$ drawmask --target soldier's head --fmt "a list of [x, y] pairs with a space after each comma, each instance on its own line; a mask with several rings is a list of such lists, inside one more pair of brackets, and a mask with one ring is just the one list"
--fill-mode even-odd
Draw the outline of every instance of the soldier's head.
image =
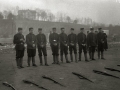
[[102, 32], [102, 28], [98, 28], [99, 32]]
[[61, 32], [64, 33], [65, 32], [65, 28], [61, 28]]
[[22, 28], [18, 28], [18, 32], [22, 34], [23, 29]]
[[29, 33], [33, 33], [33, 28], [29, 28]]
[[56, 28], [54, 27], [53, 29], [52, 27], [53, 33], [56, 33]]
[[84, 28], [80, 28], [80, 30], [83, 34], [84, 31]]
[[92, 27], [91, 26], [90, 30], [93, 34], [94, 32], [94, 28]]
[[74, 32], [74, 28], [72, 28], [70, 30], [72, 34]]
[[38, 28], [38, 32], [41, 33], [42, 33], [42, 28]]

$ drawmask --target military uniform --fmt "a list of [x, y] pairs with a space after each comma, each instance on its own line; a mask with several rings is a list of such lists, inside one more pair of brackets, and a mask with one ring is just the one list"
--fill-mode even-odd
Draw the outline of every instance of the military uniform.
[[[36, 36], [34, 34], [30, 33], [26, 36], [27, 49], [28, 59], [28, 66], [30, 66], [30, 63], [32, 57], [32, 65], [35, 66], [36, 66], [35, 62], [36, 48]], [[34, 47], [34, 45], [35, 45], [35, 46]]]
[[47, 63], [47, 57], [46, 44], [47, 43], [46, 36], [43, 34], [38, 34], [36, 37], [38, 50], [40, 61], [41, 66], [43, 64], [42, 59], [42, 53], [43, 53], [45, 61], [45, 65], [49, 65]]
[[[22, 65], [24, 53], [25, 47], [24, 46], [24, 42], [25, 40], [23, 35], [19, 33], [15, 34], [17, 35], [14, 35], [13, 43], [15, 44], [16, 56], [16, 60], [17, 66], [22, 68]], [[21, 39], [22, 39], [22, 40], [21, 41]]]
[[81, 32], [81, 33], [78, 34], [77, 37], [79, 48], [79, 61], [81, 61], [81, 56], [82, 50], [83, 50], [85, 58], [85, 61], [89, 61], [87, 59], [87, 48], [86, 43], [87, 45], [86, 41], [87, 43], [86, 36], [85, 34]]
[[56, 33], [52, 33], [51, 35], [50, 33], [49, 40], [51, 46], [53, 58], [53, 64], [57, 63], [58, 65], [59, 63], [58, 57], [59, 55], [59, 35]]
[[104, 49], [105, 37], [104, 33], [100, 32], [97, 34], [97, 42], [98, 46], [97, 44], [98, 48], [98, 57], [100, 60], [100, 52], [101, 54], [101, 59], [103, 59], [104, 58], [103, 53]]
[[75, 55], [75, 60], [77, 63], [77, 49], [76, 45], [77, 41], [77, 37], [76, 34], [72, 33], [68, 35], [68, 42], [70, 54], [71, 61], [73, 62], [73, 58], [72, 54], [73, 50]]
[[65, 54], [66, 62], [67, 63], [69, 63], [67, 55], [68, 55], [68, 39], [67, 34], [63, 33], [62, 33], [58, 36], [60, 36], [60, 48], [61, 60], [63, 63], [63, 54]]
[[94, 57], [95, 49], [97, 45], [97, 38], [95, 34], [91, 32], [91, 33], [88, 34], [87, 39], [87, 46], [89, 47], [89, 51], [90, 59], [95, 60]]
[[106, 51], [108, 48], [107, 37], [106, 33], [103, 33], [105, 37], [104, 48]]

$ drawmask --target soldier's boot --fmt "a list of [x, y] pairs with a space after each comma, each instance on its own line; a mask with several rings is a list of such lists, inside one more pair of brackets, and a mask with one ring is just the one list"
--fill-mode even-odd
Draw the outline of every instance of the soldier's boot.
[[20, 58], [16, 58], [17, 66], [17, 68], [21, 69], [19, 68], [21, 68], [20, 65]]
[[92, 59], [92, 53], [90, 51], [89, 54], [90, 59]]
[[88, 62], [89, 62], [87, 58], [87, 53], [84, 53], [85, 61]]
[[63, 55], [61, 55], [61, 61], [63, 64]]
[[42, 56], [39, 56], [40, 62], [41, 67], [43, 65]]
[[77, 54], [75, 54], [75, 62], [77, 63], [78, 62], [77, 58]]
[[102, 53], [101, 51], [101, 59], [105, 60], [104, 55], [103, 51]]
[[32, 65], [36, 67], [38, 66], [35, 64], [35, 57], [32, 57]]
[[44, 56], [45, 66], [49, 66], [47, 62], [47, 56]]
[[19, 58], [16, 58], [16, 64], [18, 68], [19, 64], [19, 62], [18, 64], [19, 60], [18, 62]]
[[70, 56], [71, 62], [73, 62], [73, 55], [71, 53]]
[[51, 64], [55, 64], [55, 56], [53, 54], [53, 63]]
[[100, 52], [98, 52], [98, 59], [100, 59]]
[[58, 56], [56, 56], [56, 64], [60, 65]]
[[25, 67], [22, 66], [23, 62], [23, 58], [20, 58], [20, 67], [23, 68]]
[[81, 53], [79, 53], [79, 61], [81, 61]]
[[92, 60], [96, 60], [94, 58], [94, 52], [92, 52]]
[[31, 57], [28, 57], [27, 64], [28, 62], [28, 66], [26, 67], [30, 67]]
[[68, 57], [69, 56], [65, 55], [66, 63], [70, 63], [70, 60], [69, 62]]

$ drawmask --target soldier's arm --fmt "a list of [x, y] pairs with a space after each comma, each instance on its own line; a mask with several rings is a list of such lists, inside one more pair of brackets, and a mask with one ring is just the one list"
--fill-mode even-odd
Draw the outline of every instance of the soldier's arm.
[[89, 39], [90, 37], [88, 33], [87, 38], [87, 45], [89, 48]]
[[14, 44], [20, 44], [22, 42], [18, 39], [17, 35], [15, 35], [13, 41]]
[[77, 35], [75, 33], [75, 44], [77, 44]]
[[45, 46], [47, 44], [47, 40], [45, 35], [44, 34], [45, 40]]

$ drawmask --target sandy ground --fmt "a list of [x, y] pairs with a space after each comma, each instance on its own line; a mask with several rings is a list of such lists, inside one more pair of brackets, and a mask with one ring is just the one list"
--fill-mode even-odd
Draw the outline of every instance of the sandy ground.
[[[104, 53], [106, 54], [106, 60], [98, 60], [98, 58], [96, 61], [84, 62], [84, 57], [82, 57], [82, 61], [78, 63], [72, 62], [74, 63], [66, 64], [64, 59], [64, 63], [60, 65], [52, 65], [52, 57], [51, 52], [52, 51], [48, 50], [48, 63], [50, 66], [48, 67], [39, 65], [39, 59], [37, 54], [36, 59], [36, 65], [37, 63], [38, 67], [27, 67], [27, 62], [26, 51], [25, 54], [23, 65], [26, 68], [22, 69], [17, 69], [15, 59], [15, 53], [12, 53], [0, 54], [0, 90], [11, 90], [10, 88], [2, 85], [2, 82], [6, 81], [13, 85], [16, 89], [17, 90], [43, 90], [33, 85], [26, 84], [21, 81], [25, 79], [30, 80], [35, 82], [41, 86], [42, 86], [50, 90], [120, 90], [120, 79], [118, 79], [111, 77], [100, 75], [93, 73], [93, 70], [107, 71], [106, 72], [116, 76], [120, 77], [120, 73], [118, 72], [109, 71], [104, 69], [104, 67], [108, 67], [115, 68], [120, 70], [120, 67], [116, 66], [119, 64], [120, 64], [120, 53], [118, 49], [113, 48]], [[62, 87], [48, 80], [42, 78], [42, 75], [46, 75], [56, 80], [62, 84], [66, 86], [67, 87]], [[76, 76], [75, 76], [71, 73], [74, 72], [80, 73], [88, 78], [94, 82], [94, 83], [81, 79], [80, 79]], [[97, 52], [95, 56], [97, 58]]]

